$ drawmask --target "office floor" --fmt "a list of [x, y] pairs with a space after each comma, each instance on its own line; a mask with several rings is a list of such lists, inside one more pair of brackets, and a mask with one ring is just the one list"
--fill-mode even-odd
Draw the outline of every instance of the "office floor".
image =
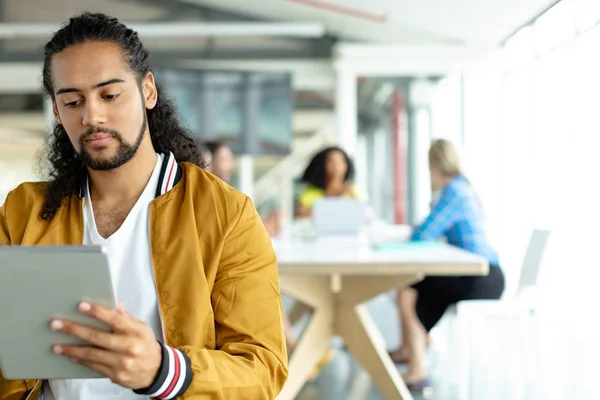
[[[474, 368], [469, 375], [469, 399], [474, 400], [504, 400], [508, 399], [541, 400], [560, 400], [565, 399], [598, 400], [597, 376], [600, 347], [597, 341], [598, 335], [591, 330], [564, 329], [562, 322], [557, 323], [556, 316], [561, 314], [554, 308], [539, 309], [537, 315], [537, 325], [530, 330], [515, 330], [507, 318], [488, 318], [485, 322], [485, 335], [471, 343], [472, 350], [477, 349]], [[372, 384], [369, 377], [344, 349], [342, 341], [337, 337], [330, 344], [336, 351], [332, 360], [313, 381], [307, 383], [298, 395], [296, 400], [384, 400]], [[449, 344], [443, 334], [444, 326], [432, 337], [432, 347], [429, 355], [432, 390], [431, 396], [413, 395], [416, 400], [459, 400], [456, 378], [457, 363], [455, 358], [449, 356]], [[393, 303], [393, 295], [389, 293], [378, 297], [367, 303], [367, 309], [378, 327], [387, 348], [395, 348], [400, 340], [397, 312]], [[287, 309], [293, 301], [284, 296], [284, 305]], [[297, 328], [299, 334], [302, 328], [301, 322]]]
[[[524, 378], [527, 373], [523, 356], [515, 357], [515, 344], [506, 339], [515, 335], [505, 335], [501, 328], [504, 321], [488, 321], [491, 332], [486, 330], [489, 341], [497, 345], [489, 347], [487, 352], [481, 354], [481, 360], [493, 360], [491, 365], [497, 366], [489, 370], [479, 365], [471, 383], [472, 400], [484, 399], [489, 400], [524, 399], [531, 400], [548, 399], [542, 395], [534, 393], [534, 388], [525, 385]], [[371, 383], [370, 378], [344, 348], [342, 340], [336, 337], [330, 345], [335, 349], [335, 355], [329, 364], [323, 368], [315, 379], [304, 385], [296, 400], [384, 400], [377, 390]], [[444, 348], [445, 338], [435, 337], [429, 356], [432, 390], [426, 398], [423, 394], [413, 393], [415, 400], [459, 400], [457, 383], [450, 378], [455, 375], [456, 363], [447, 355], [448, 348]], [[393, 303], [392, 293], [377, 297], [366, 304], [367, 308], [378, 328], [388, 349], [396, 348], [400, 341], [400, 337], [397, 312]], [[284, 307], [288, 309], [292, 301], [284, 296]], [[296, 327], [298, 335], [306, 321], [301, 321]], [[552, 397], [558, 399], [562, 397]]]
[[[566, 331], [556, 324], [556, 312], [552, 309], [537, 314], [539, 325], [530, 331], [515, 330], [506, 318], [490, 318], [485, 320], [485, 334], [469, 344], [477, 354], [469, 380], [470, 400], [499, 400], [514, 399], [541, 400], [560, 400], [564, 399], [595, 400], [599, 398], [596, 381], [598, 366], [596, 361], [600, 355], [600, 348], [597, 344], [597, 336], [590, 332]], [[306, 383], [296, 400], [384, 400], [371, 383], [370, 378], [345, 350], [341, 340], [337, 338], [330, 344], [336, 351], [332, 360], [313, 381]], [[413, 394], [415, 400], [459, 400], [456, 378], [457, 360], [449, 356], [449, 345], [442, 330], [432, 340], [432, 347], [429, 354], [432, 389], [431, 397]], [[374, 299], [366, 305], [382, 336], [387, 349], [395, 348], [400, 342], [397, 312], [393, 304], [393, 296], [386, 294]], [[284, 307], [288, 309], [292, 301], [284, 295]], [[300, 334], [303, 321], [295, 327]]]
[[[296, 400], [383, 400], [377, 389], [372, 385], [369, 376], [343, 347], [342, 341], [338, 338], [332, 341], [331, 347], [335, 349], [335, 355], [331, 362], [321, 370], [318, 376], [312, 381], [307, 383], [296, 398]], [[382, 335], [387, 345], [391, 348], [399, 343], [399, 332], [397, 316], [391, 295], [383, 295], [367, 303], [367, 307]], [[414, 393], [415, 400], [430, 399], [454, 400], [444, 385], [446, 383], [432, 380], [433, 396], [427, 397]], [[292, 301], [284, 296], [284, 307], [290, 308]], [[296, 330], [300, 334], [303, 323], [301, 322]]]
[[[313, 381], [306, 384], [295, 400], [383, 400], [377, 389], [372, 385], [369, 377], [344, 349], [337, 343], [332, 346], [336, 348], [336, 354], [332, 361], [325, 367], [321, 371], [317, 378]], [[415, 400], [429, 399], [440, 399], [449, 400], [449, 397], [428, 397], [424, 397], [418, 394], [414, 394]]]

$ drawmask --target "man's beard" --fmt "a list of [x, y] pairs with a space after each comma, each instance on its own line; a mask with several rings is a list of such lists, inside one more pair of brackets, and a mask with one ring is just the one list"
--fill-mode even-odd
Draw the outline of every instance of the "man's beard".
[[[120, 132], [102, 127], [90, 127], [79, 139], [81, 151], [77, 153], [79, 159], [90, 169], [98, 171], [106, 171], [118, 168], [132, 159], [135, 155], [143, 139], [145, 131], [147, 127], [147, 117], [145, 111], [143, 121], [137, 139], [133, 144], [129, 144], [124, 141]], [[94, 159], [90, 153], [85, 148], [85, 140], [94, 133], [104, 133], [112, 135], [119, 143], [116, 153], [112, 158], [98, 160]]]

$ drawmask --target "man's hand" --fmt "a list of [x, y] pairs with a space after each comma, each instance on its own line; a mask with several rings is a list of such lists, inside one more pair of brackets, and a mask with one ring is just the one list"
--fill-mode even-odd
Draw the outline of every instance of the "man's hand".
[[146, 388], [152, 385], [158, 373], [162, 359], [162, 351], [161, 346], [157, 341], [151, 328], [143, 322], [136, 319], [121, 309], [113, 310], [84, 302], [79, 305], [79, 310], [84, 314], [92, 317], [112, 328], [112, 333], [62, 320], [54, 319], [50, 325], [51, 329], [68, 334], [89, 343], [96, 347], [86, 346], [75, 346], [56, 344], [53, 349], [55, 353], [69, 357], [71, 361], [88, 367], [107, 377], [113, 382], [127, 388], [134, 389]]

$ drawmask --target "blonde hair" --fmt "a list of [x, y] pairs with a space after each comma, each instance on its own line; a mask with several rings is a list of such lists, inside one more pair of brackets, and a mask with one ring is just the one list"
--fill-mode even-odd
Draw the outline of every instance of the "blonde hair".
[[429, 151], [429, 164], [431, 169], [433, 169], [442, 175], [442, 176], [452, 178], [463, 174], [459, 156], [457, 151], [452, 142], [444, 139], [438, 139], [433, 142]]

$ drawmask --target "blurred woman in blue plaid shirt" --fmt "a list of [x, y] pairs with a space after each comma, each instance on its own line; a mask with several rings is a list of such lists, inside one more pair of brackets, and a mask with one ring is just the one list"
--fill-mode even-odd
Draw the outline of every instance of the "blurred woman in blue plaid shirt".
[[487, 276], [427, 277], [410, 288], [399, 291], [397, 299], [401, 322], [403, 345], [389, 354], [394, 361], [408, 363], [409, 369], [403, 378], [410, 388], [417, 389], [427, 385], [426, 349], [429, 338], [428, 333], [442, 317], [448, 306], [462, 300], [475, 299], [499, 299], [504, 290], [504, 277], [499, 265], [498, 255], [489, 243], [484, 228], [484, 219], [480, 204], [469, 182], [463, 174], [458, 154], [452, 143], [446, 140], [435, 140], [429, 151], [429, 166], [432, 185], [436, 190], [440, 190], [440, 197], [432, 207], [430, 214], [412, 233], [412, 241], [434, 241], [444, 238], [450, 244], [482, 256], [488, 260], [490, 271]]

